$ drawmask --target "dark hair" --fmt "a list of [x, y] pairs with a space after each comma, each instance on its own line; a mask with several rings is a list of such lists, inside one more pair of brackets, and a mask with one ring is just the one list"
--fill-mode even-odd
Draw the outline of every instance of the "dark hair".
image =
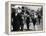
[[29, 14], [29, 11], [27, 10], [26, 9], [26, 14], [30, 15]]
[[21, 8], [24, 9], [24, 7]]

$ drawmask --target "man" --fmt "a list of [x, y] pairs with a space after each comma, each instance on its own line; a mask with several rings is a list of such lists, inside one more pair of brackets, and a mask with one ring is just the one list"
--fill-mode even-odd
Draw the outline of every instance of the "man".
[[23, 31], [23, 21], [21, 13], [18, 13], [18, 16], [17, 14], [19, 22], [17, 22], [21, 24], [18, 25], [20, 29], [21, 26], [21, 31]]
[[18, 25], [20, 24], [18, 20], [17, 13], [13, 12], [12, 15], [13, 22], [12, 20], [13, 31], [18, 31], [19, 30], [19, 26]]
[[27, 26], [27, 30], [29, 30], [29, 27], [30, 19], [31, 18], [27, 17], [26, 22]]
[[26, 10], [27, 17], [26, 22], [27, 26], [27, 30], [29, 30], [29, 25], [30, 21], [29, 12]]
[[38, 20], [40, 26], [40, 22], [42, 14], [42, 8], [38, 8], [37, 13], [38, 11]]
[[17, 14], [20, 25], [19, 23], [19, 29], [21, 26], [21, 31], [23, 31], [23, 24], [24, 26], [23, 21], [23, 17], [22, 19], [23, 12], [21, 8], [19, 8], [18, 11], [18, 16]]
[[20, 11], [19, 7], [17, 11], [16, 8], [14, 12], [12, 12], [11, 17], [13, 21], [12, 20], [13, 31], [19, 31], [20, 29], [20, 25], [22, 22], [22, 18], [20, 17], [22, 17], [20, 13], [21, 13], [21, 9]]
[[39, 14], [38, 14], [38, 20], [40, 26], [41, 15]]

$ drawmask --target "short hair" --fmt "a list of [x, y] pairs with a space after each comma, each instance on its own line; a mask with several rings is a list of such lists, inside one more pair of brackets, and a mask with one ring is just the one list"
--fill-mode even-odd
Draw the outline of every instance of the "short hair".
[[24, 7], [21, 8], [24, 9]]

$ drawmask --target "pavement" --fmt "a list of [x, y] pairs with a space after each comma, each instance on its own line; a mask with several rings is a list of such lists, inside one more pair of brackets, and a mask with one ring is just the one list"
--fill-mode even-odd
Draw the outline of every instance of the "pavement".
[[[40, 24], [38, 22], [36, 23], [35, 28], [34, 27], [32, 22], [29, 24], [29, 29], [30, 29], [30, 31], [40, 31], [43, 30], [43, 20], [41, 19]], [[24, 30], [27, 29], [27, 27], [26, 24], [24, 24]], [[35, 29], [35, 30], [34, 29]]]

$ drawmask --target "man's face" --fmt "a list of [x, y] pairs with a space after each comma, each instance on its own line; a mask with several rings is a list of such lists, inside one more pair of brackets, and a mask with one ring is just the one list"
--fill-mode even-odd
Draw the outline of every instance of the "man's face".
[[18, 13], [21, 13], [23, 11], [20, 9], [18, 9]]

